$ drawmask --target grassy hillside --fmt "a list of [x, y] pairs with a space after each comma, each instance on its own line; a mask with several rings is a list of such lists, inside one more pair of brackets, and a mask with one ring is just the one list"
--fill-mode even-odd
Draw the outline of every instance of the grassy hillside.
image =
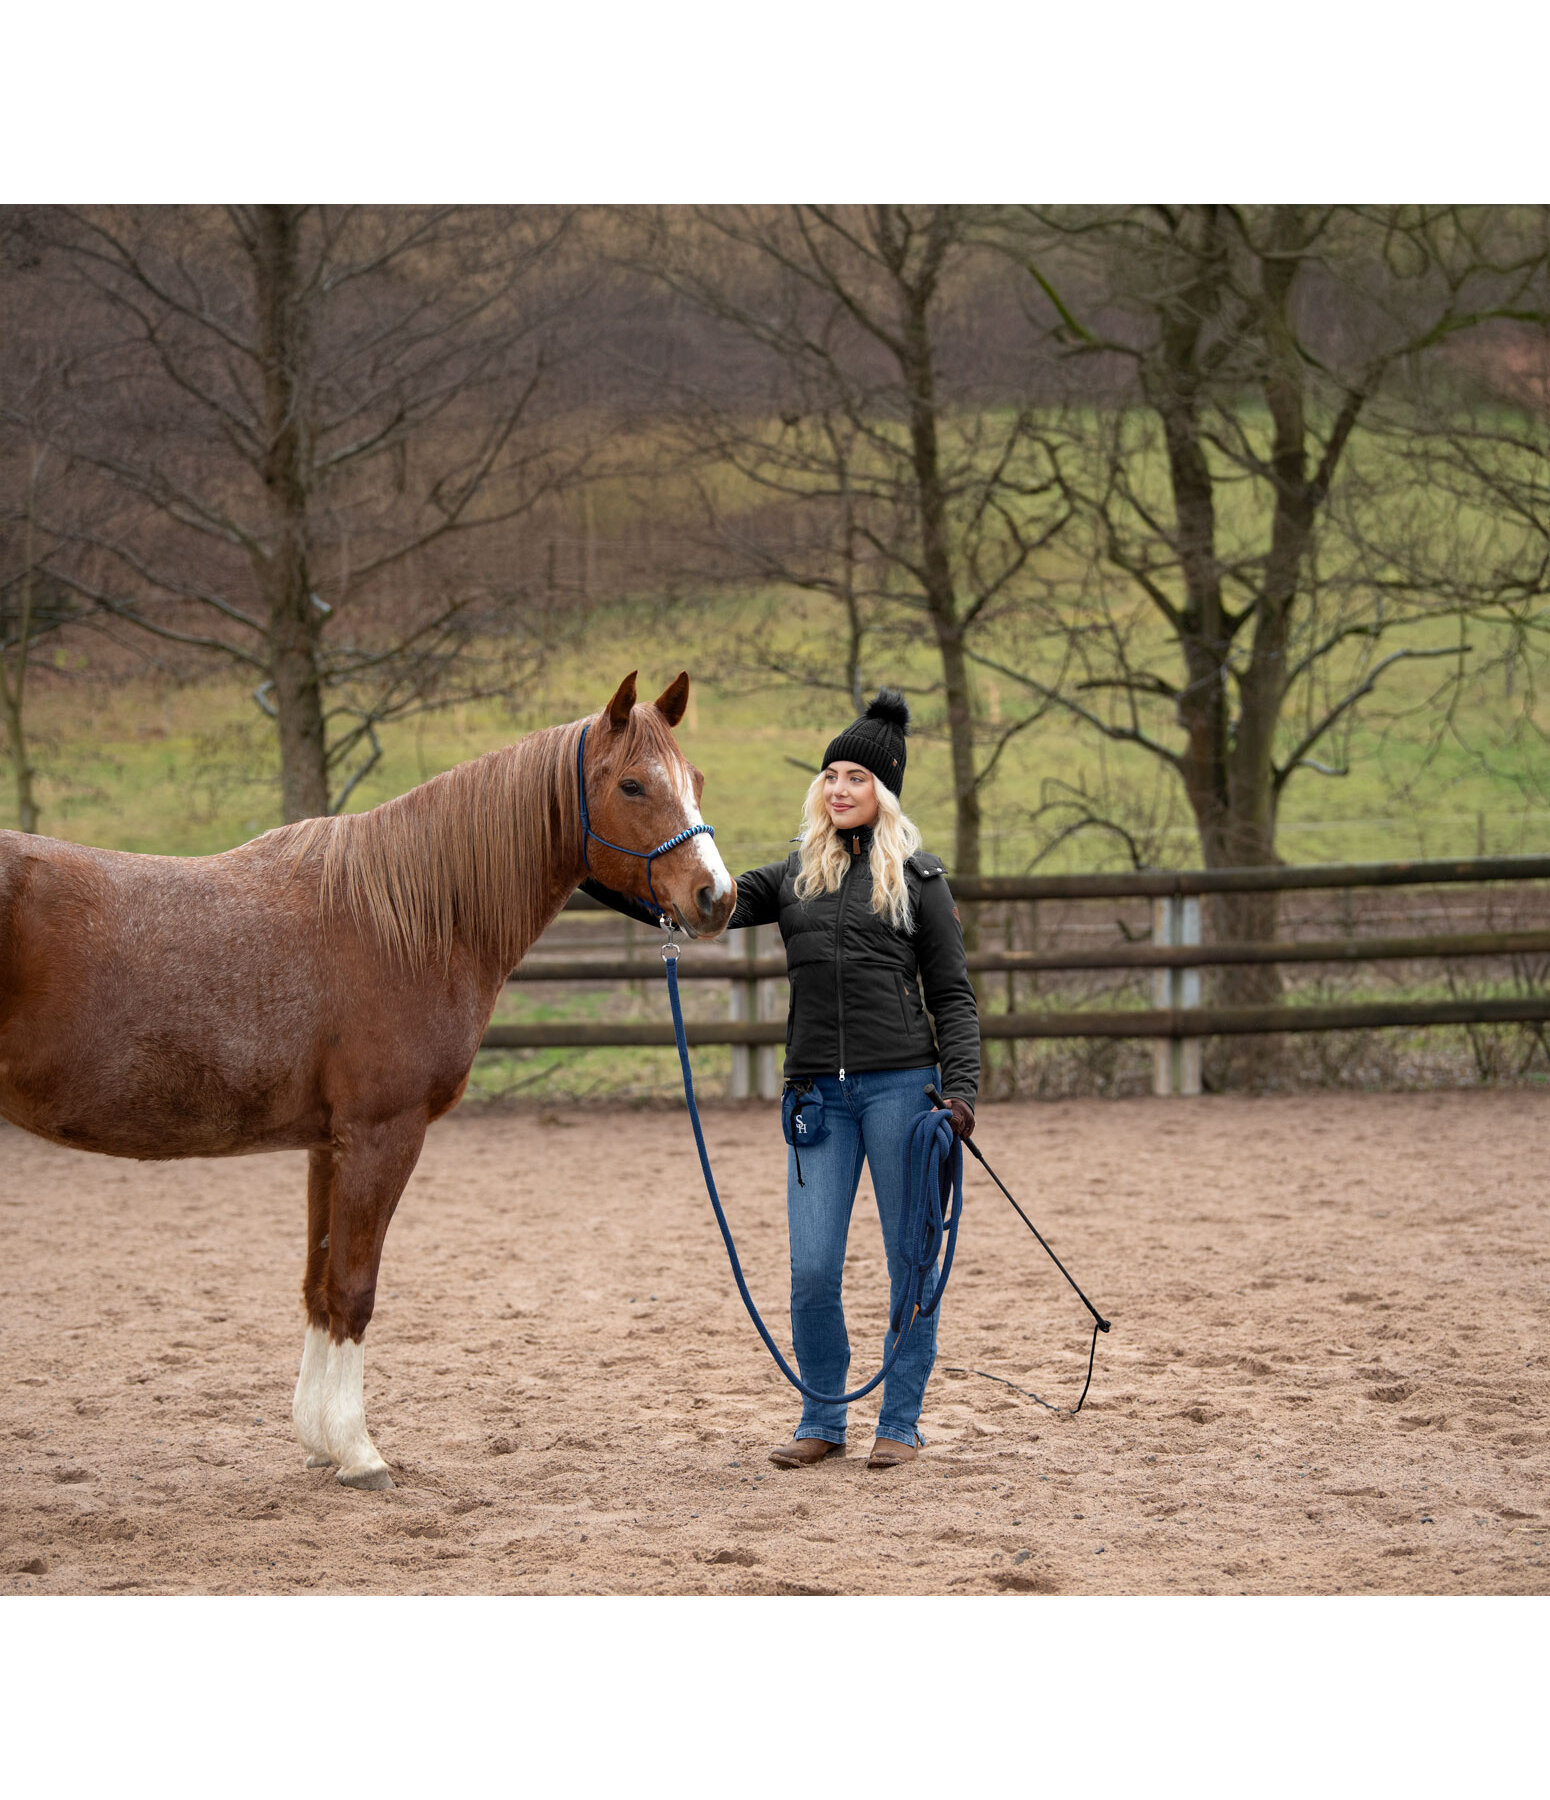
[[[1441, 665], [1422, 661], [1392, 670], [1351, 739], [1349, 777], [1299, 775], [1289, 786], [1281, 820], [1280, 853], [1293, 862], [1533, 850], [1550, 837], [1550, 757], [1522, 714], [1523, 671], [1509, 697], [1491, 628], [1476, 627], [1472, 662], [1483, 671], [1459, 694], [1451, 721], [1440, 721], [1431, 699]], [[278, 822], [272, 728], [237, 681], [216, 677], [180, 686], [163, 679], [96, 680], [89, 670], [39, 680], [29, 707], [45, 833], [109, 847], [174, 854], [206, 854], [244, 840]], [[351, 800], [364, 808], [535, 727], [595, 711], [630, 667], [640, 668], [642, 692], [656, 693], [678, 670], [726, 669], [735, 628], [748, 623], [747, 604], [731, 601], [680, 608], [641, 603], [610, 608], [593, 619], [584, 650], [560, 656], [537, 688], [510, 701], [455, 708], [384, 730], [384, 759]], [[850, 709], [836, 693], [781, 691], [730, 678], [700, 681], [680, 741], [706, 775], [705, 810], [734, 871], [777, 856], [796, 825], [806, 774]], [[1050, 826], [1031, 817], [1056, 782], [1106, 796], [1146, 838], [1154, 861], [1188, 867], [1199, 856], [1183, 797], [1149, 757], [1100, 742], [1056, 715], [1014, 740], [987, 798], [986, 867], [995, 872], [1020, 872], [1048, 840]], [[952, 820], [945, 741], [933, 727], [939, 708], [930, 696], [919, 700], [905, 800], [929, 842], [951, 860]], [[1115, 867], [1124, 854], [1112, 836], [1090, 832], [1063, 845], [1043, 867]], [[924, 687], [932, 672], [928, 646], [898, 654], [888, 674]], [[821, 611], [786, 610], [780, 627], [819, 645], [828, 624]], [[1013, 717], [1017, 696], [986, 680], [980, 694], [987, 721]], [[8, 786], [0, 796], [0, 823], [14, 821], [14, 797]]]

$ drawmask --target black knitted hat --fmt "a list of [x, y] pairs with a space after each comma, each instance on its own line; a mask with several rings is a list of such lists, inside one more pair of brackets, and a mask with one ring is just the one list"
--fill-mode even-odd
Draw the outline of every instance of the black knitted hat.
[[852, 762], [866, 768], [897, 796], [901, 793], [906, 761], [906, 739], [910, 717], [908, 703], [899, 691], [883, 687], [867, 707], [865, 713], [831, 741], [823, 755], [822, 766], [826, 768], [835, 761]]

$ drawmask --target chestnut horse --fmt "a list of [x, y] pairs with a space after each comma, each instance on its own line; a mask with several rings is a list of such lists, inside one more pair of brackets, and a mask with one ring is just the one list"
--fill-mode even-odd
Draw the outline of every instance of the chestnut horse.
[[[185, 859], [110, 852], [0, 831], [0, 1115], [48, 1139], [79, 1149], [149, 1160], [304, 1148], [309, 1154], [304, 1344], [292, 1415], [309, 1467], [334, 1466], [344, 1486], [376, 1490], [393, 1481], [365, 1426], [363, 1337], [372, 1314], [384, 1235], [431, 1123], [458, 1102], [502, 984], [590, 867], [612, 888], [656, 901], [693, 935], [719, 933], [732, 913], [736, 889], [703, 826], [651, 864], [625, 851], [648, 852], [698, 824], [702, 780], [671, 736], [686, 707], [689, 679], [682, 673], [652, 706], [637, 705], [633, 673], [596, 717], [549, 729], [456, 768], [369, 812], [286, 825], [222, 855]], [[585, 746], [584, 796], [578, 787], [578, 746]], [[583, 797], [595, 836], [584, 842]]]

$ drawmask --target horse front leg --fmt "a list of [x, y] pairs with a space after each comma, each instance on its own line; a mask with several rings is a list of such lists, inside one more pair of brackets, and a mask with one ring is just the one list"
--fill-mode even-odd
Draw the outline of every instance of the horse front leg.
[[337, 1481], [352, 1488], [375, 1490], [393, 1486], [392, 1478], [365, 1425], [363, 1336], [372, 1315], [382, 1249], [388, 1225], [422, 1148], [425, 1126], [423, 1115], [370, 1126], [344, 1127], [332, 1152], [327, 1259], [322, 1295], [327, 1308], [328, 1336], [323, 1374], [322, 1435], [328, 1460], [337, 1466]]
[[324, 1431], [324, 1410], [327, 1391], [326, 1374], [330, 1332], [326, 1289], [335, 1163], [333, 1148], [320, 1148], [309, 1152], [307, 1250], [303, 1295], [307, 1321], [300, 1371], [293, 1401], [293, 1424], [310, 1468], [329, 1466], [332, 1461]]

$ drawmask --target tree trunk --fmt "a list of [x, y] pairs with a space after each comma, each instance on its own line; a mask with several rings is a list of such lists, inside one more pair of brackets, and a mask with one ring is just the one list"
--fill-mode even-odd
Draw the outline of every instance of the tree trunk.
[[34, 771], [30, 765], [23, 726], [23, 717], [19, 690], [13, 692], [8, 678], [0, 682], [0, 704], [4, 710], [8, 749], [13, 765], [17, 804], [18, 829], [27, 833], [37, 833], [41, 817], [33, 794]]
[[[1189, 693], [1179, 706], [1191, 746], [1184, 760], [1185, 786], [1195, 818], [1204, 866], [1211, 870], [1275, 865], [1275, 789], [1269, 750], [1279, 712], [1280, 698], [1264, 690], [1256, 703], [1243, 695], [1237, 733], [1229, 737], [1225, 648], [1185, 637], [1186, 666], [1191, 674]], [[1205, 1075], [1209, 1088], [1263, 1088], [1273, 1083], [1284, 1051], [1280, 1037], [1216, 1038], [1206, 1046]], [[1279, 896], [1273, 893], [1210, 895], [1205, 911], [1208, 941], [1271, 941], [1277, 932]], [[1210, 1003], [1225, 1006], [1274, 1006], [1283, 1000], [1282, 972], [1276, 965], [1232, 965], [1210, 972], [1206, 985]], [[1250, 706], [1257, 706], [1254, 722], [1245, 728]]]
[[[1270, 254], [1261, 259], [1261, 318], [1266, 356], [1262, 383], [1272, 426], [1271, 464], [1273, 497], [1269, 550], [1255, 607], [1250, 658], [1240, 677], [1238, 717], [1226, 763], [1227, 808], [1221, 837], [1225, 866], [1256, 867], [1276, 864], [1277, 774], [1273, 747], [1287, 693], [1290, 623], [1312, 538], [1317, 500], [1309, 469], [1304, 363], [1290, 321], [1292, 290], [1310, 234], [1301, 209], [1285, 205], [1274, 210]], [[1269, 941], [1278, 932], [1279, 894], [1219, 895], [1212, 910], [1218, 938]], [[1231, 1039], [1216, 1052], [1222, 1073], [1236, 1084], [1263, 1087], [1274, 1080], [1285, 1052], [1282, 1038]], [[1213, 985], [1218, 1004], [1265, 1007], [1281, 1003], [1285, 988], [1279, 967], [1263, 965], [1220, 970]]]
[[982, 871], [982, 809], [977, 778], [972, 711], [972, 695], [961, 633], [938, 623], [938, 645], [942, 663], [946, 695], [955, 809], [955, 873], [976, 876]]
[[288, 822], [328, 813], [329, 800], [319, 641], [322, 613], [314, 601], [310, 568], [311, 402], [311, 329], [300, 259], [300, 208], [265, 206], [258, 208], [254, 260], [266, 447], [262, 470], [270, 522], [270, 548], [261, 574], [267, 599], [270, 672], [280, 751], [283, 819]]
[[[1210, 895], [1208, 909], [1212, 941], [1273, 941], [1278, 927], [1279, 895], [1273, 892]], [[1214, 1003], [1225, 1005], [1277, 1005], [1282, 1000], [1283, 986], [1279, 969], [1276, 965], [1245, 965], [1224, 967], [1213, 974]], [[1218, 836], [1206, 859], [1207, 868], [1258, 868], [1276, 865], [1273, 828], [1261, 833], [1251, 822], [1229, 821], [1229, 829]]]
[[[918, 502], [920, 557], [927, 603], [942, 664], [955, 805], [955, 873], [974, 876], [980, 875], [982, 814], [975, 753], [972, 691], [951, 564], [946, 500], [942, 481], [933, 367], [927, 315], [931, 289], [924, 285], [907, 291], [903, 362], [909, 399], [912, 464]], [[974, 926], [968, 924], [965, 936], [978, 938]]]
[[[1251, 661], [1239, 678], [1239, 715], [1234, 729], [1230, 692], [1233, 625], [1224, 606], [1217, 549], [1214, 477], [1204, 448], [1198, 410], [1202, 333], [1219, 311], [1224, 274], [1217, 208], [1202, 208], [1196, 277], [1163, 312], [1159, 385], [1152, 398], [1164, 427], [1186, 604], [1171, 621], [1183, 654], [1187, 679], [1176, 706], [1187, 741], [1180, 767], [1207, 868], [1260, 867], [1276, 863], [1274, 740], [1284, 694], [1287, 609], [1306, 535], [1292, 516], [1302, 492], [1300, 392], [1283, 364], [1267, 386], [1277, 433], [1278, 500], [1264, 593], [1256, 600]], [[1273, 1078], [1281, 1055], [1279, 1038], [1220, 1039], [1208, 1048], [1207, 1071], [1211, 1086], [1266, 1086]], [[1212, 895], [1205, 914], [1215, 941], [1273, 939], [1278, 924], [1277, 894]], [[1207, 984], [1214, 1004], [1275, 1006], [1283, 996], [1282, 974], [1273, 964], [1218, 969]], [[1285, 310], [1286, 284], [1267, 297], [1266, 315]]]
[[33, 786], [35, 773], [30, 764], [24, 728], [24, 702], [34, 618], [34, 521], [38, 461], [35, 454], [30, 464], [27, 488], [16, 671], [14, 682], [0, 657], [0, 704], [4, 710], [8, 749], [12, 761], [16, 788], [18, 828], [25, 833], [36, 834], [41, 820]]

